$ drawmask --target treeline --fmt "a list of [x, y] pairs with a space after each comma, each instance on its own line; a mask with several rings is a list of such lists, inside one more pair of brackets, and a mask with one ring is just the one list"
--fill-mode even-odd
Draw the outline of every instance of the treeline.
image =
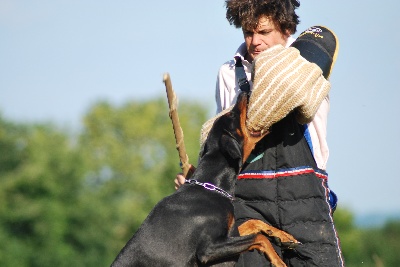
[[[180, 168], [171, 124], [168, 114], [166, 101], [161, 99], [145, 102], [130, 102], [121, 106], [114, 106], [105, 102], [95, 104], [83, 118], [83, 127], [78, 134], [72, 135], [52, 124], [15, 123], [0, 116], [0, 266], [30, 266], [35, 267], [58, 266], [109, 266], [116, 255], [140, 224], [154, 205], [163, 197], [173, 192], [173, 179]], [[347, 266], [400, 266], [400, 222], [389, 222], [382, 228], [360, 229], [355, 226], [353, 216], [349, 210], [339, 209], [334, 214]], [[207, 109], [197, 103], [180, 103], [179, 114], [185, 137], [185, 143], [191, 162], [196, 166], [200, 127], [207, 118]]]

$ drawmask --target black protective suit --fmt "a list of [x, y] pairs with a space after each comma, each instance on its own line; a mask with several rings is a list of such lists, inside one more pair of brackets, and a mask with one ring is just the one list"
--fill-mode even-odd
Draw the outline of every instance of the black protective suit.
[[[330, 202], [332, 197], [327, 182], [327, 174], [323, 171], [318, 169], [305, 135], [306, 127], [297, 123], [293, 112], [273, 126], [270, 133], [258, 144], [253, 152], [255, 157], [252, 162], [246, 164], [237, 181], [234, 206], [237, 226], [249, 219], [259, 219], [294, 236], [301, 244], [294, 250], [284, 250], [277, 246], [274, 246], [281, 257], [288, 266], [330, 266], [335, 267], [344, 265], [338, 237], [333, 222], [333, 208]], [[237, 266], [257, 267], [262, 266], [270, 266], [266, 256], [255, 250], [241, 254]]]

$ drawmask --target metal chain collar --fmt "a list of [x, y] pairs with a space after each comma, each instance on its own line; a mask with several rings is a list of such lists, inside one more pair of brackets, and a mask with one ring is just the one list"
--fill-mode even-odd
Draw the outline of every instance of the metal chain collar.
[[224, 190], [210, 183], [206, 183], [198, 182], [197, 180], [193, 179], [185, 179], [185, 183], [187, 183], [193, 185], [197, 185], [201, 186], [206, 189], [211, 191], [215, 191], [230, 199], [230, 200], [234, 200], [234, 197], [232, 196]]

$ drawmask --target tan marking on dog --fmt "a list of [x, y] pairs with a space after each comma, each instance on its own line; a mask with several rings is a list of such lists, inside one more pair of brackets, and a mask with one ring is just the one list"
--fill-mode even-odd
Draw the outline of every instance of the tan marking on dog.
[[249, 250], [256, 249], [264, 253], [268, 258], [272, 265], [272, 266], [281, 267], [287, 267], [287, 265], [282, 261], [269, 241], [267, 237], [266, 237], [262, 234], [257, 234], [254, 241], [256, 243], [250, 247]]
[[254, 148], [257, 142], [258, 142], [265, 136], [269, 133], [268, 131], [264, 132], [260, 132], [259, 134], [255, 134], [252, 132], [250, 132], [246, 126], [248, 97], [243, 97], [242, 98], [239, 104], [240, 116], [240, 130], [242, 133], [244, 138], [243, 153], [243, 163], [245, 162]]

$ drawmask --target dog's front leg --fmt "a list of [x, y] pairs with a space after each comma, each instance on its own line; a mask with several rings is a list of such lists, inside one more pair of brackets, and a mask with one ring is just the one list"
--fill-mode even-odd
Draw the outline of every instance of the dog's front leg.
[[288, 248], [295, 248], [300, 242], [296, 240], [293, 236], [289, 234], [284, 231], [278, 229], [259, 220], [251, 219], [240, 225], [238, 228], [240, 235], [242, 236], [259, 233], [261, 232], [265, 234], [270, 237], [274, 238], [278, 245], [281, 245]]
[[273, 247], [267, 237], [261, 233], [248, 235], [235, 237], [228, 237], [224, 240], [221, 240], [217, 242], [210, 242], [204, 243], [199, 246], [197, 253], [197, 257], [199, 261], [203, 264], [207, 264], [229, 258], [233, 256], [238, 255], [243, 252], [251, 250], [256, 249], [264, 253], [267, 257], [273, 266], [280, 267], [286, 267], [286, 265], [280, 258], [275, 251]]

